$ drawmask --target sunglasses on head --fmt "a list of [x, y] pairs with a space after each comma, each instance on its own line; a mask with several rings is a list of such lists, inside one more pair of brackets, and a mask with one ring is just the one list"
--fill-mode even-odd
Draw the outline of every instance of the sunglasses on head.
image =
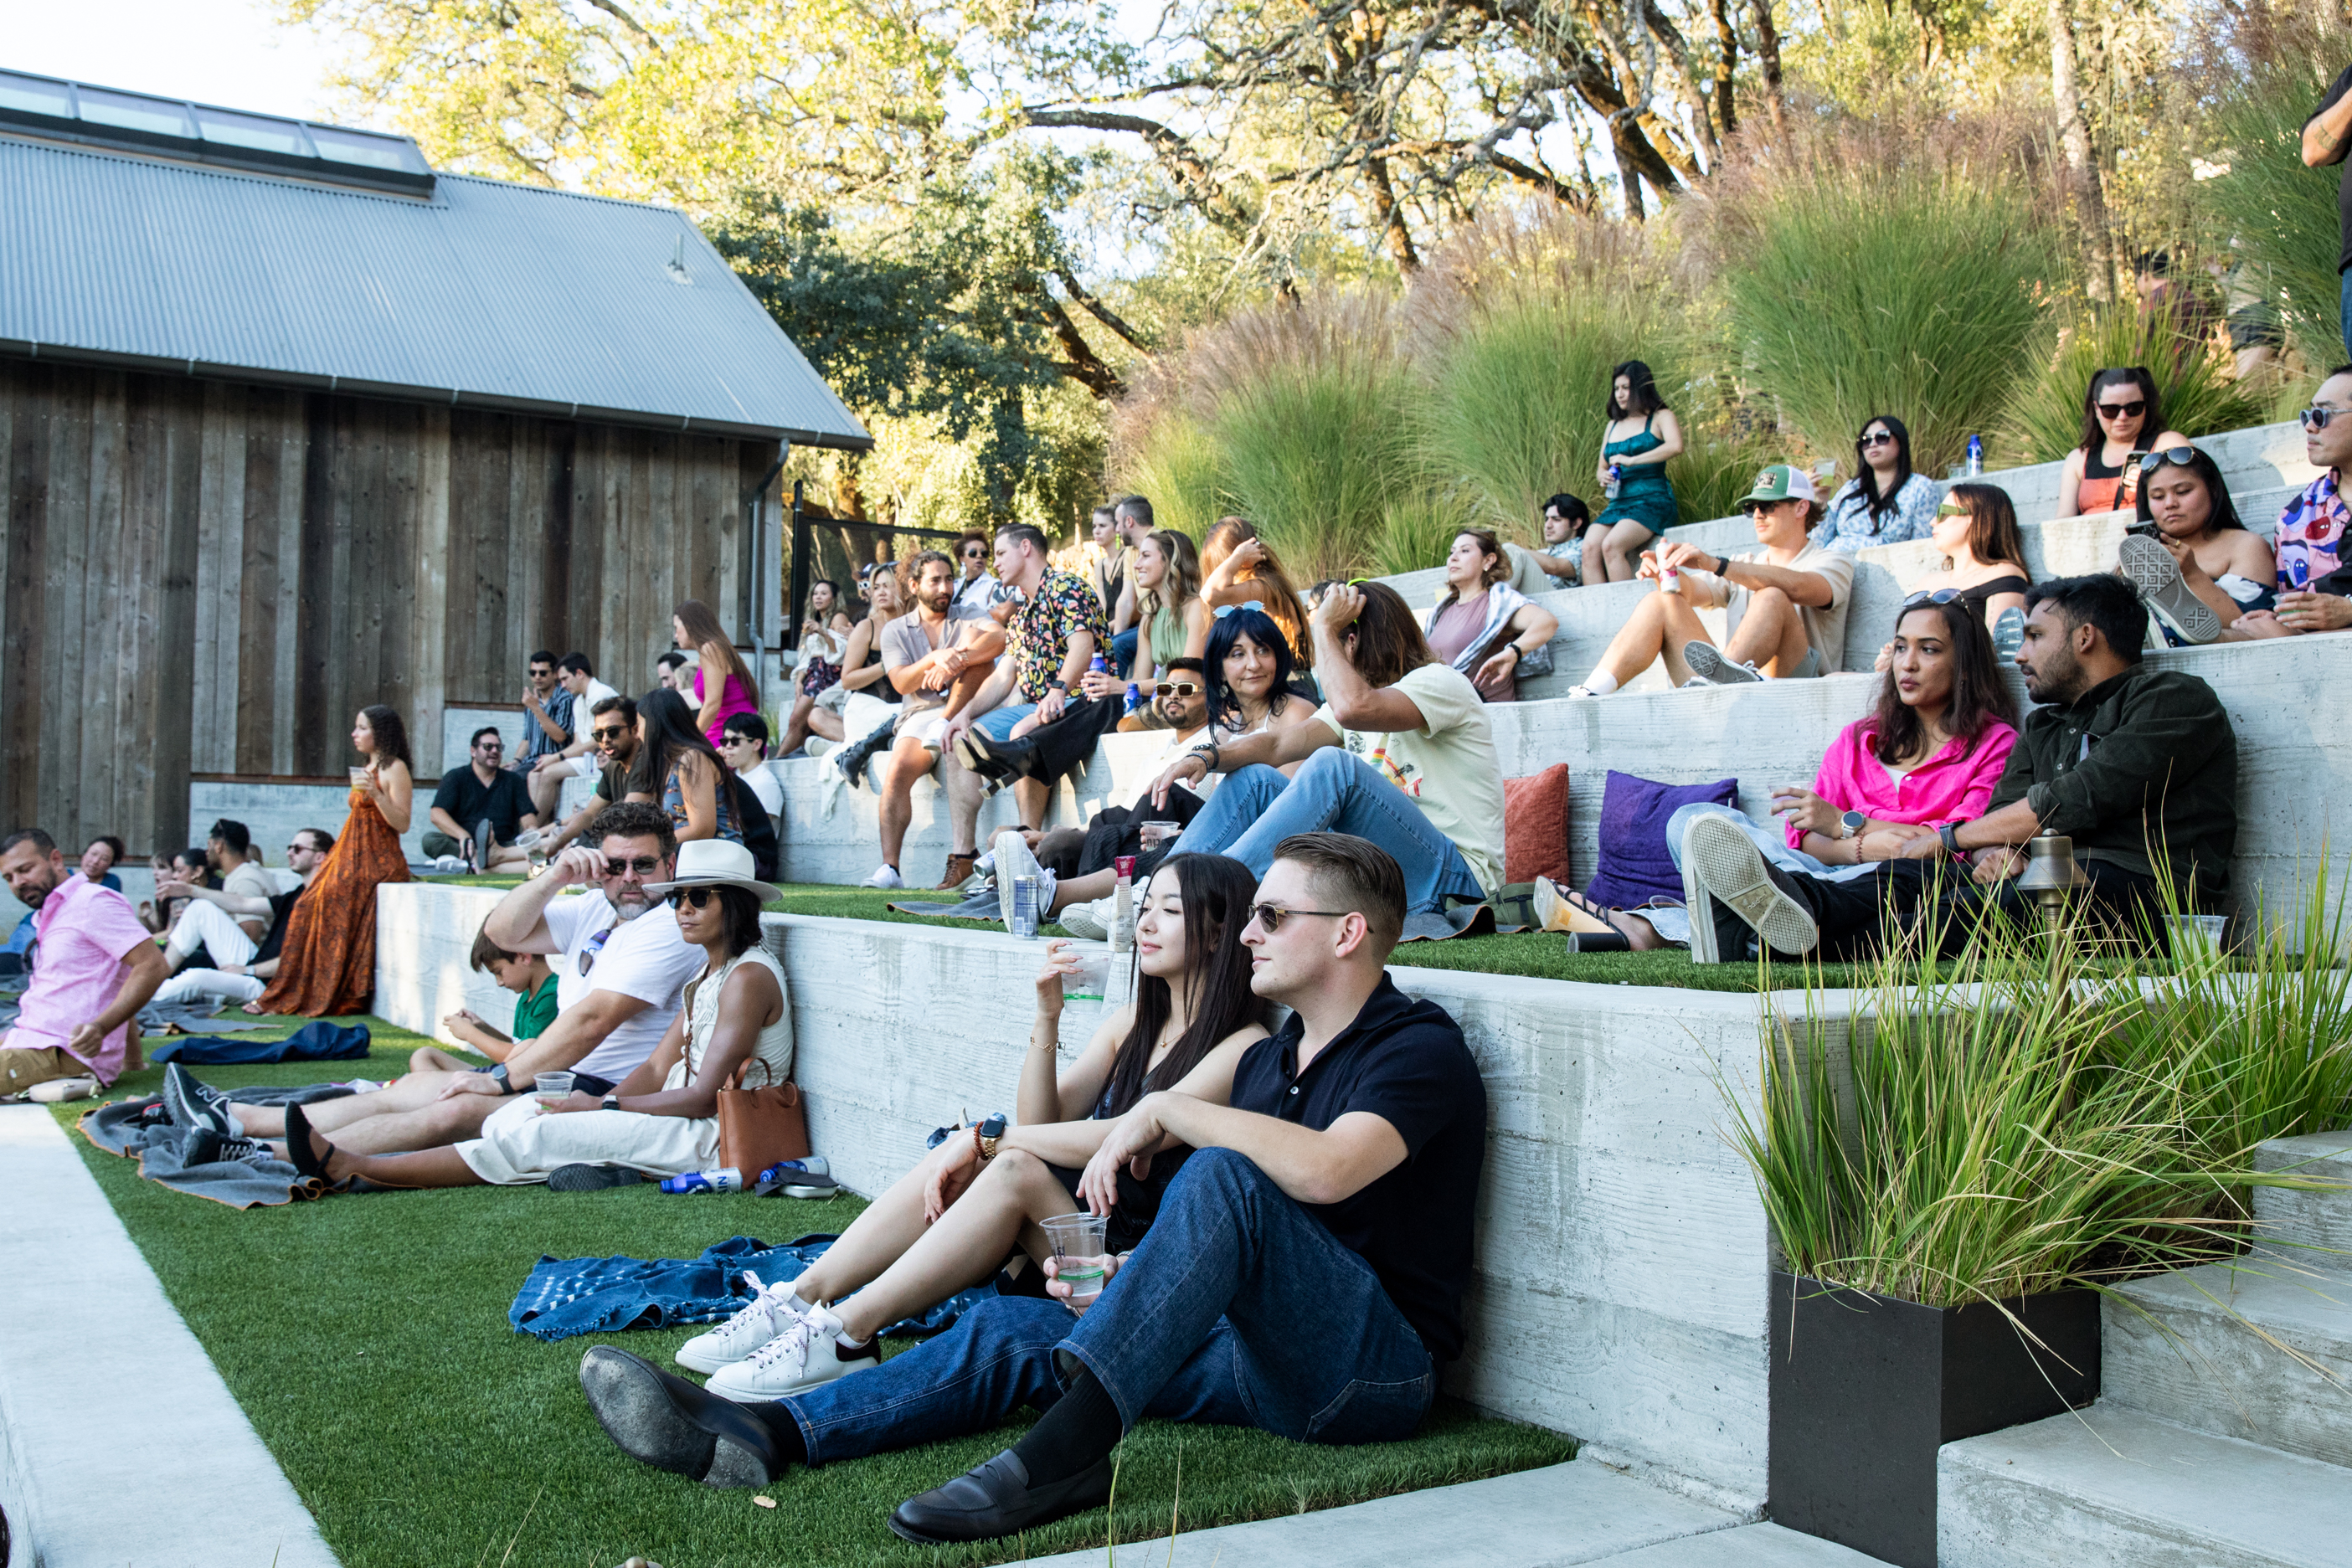
[[1154, 694], [1157, 697], [1181, 696], [1189, 697], [1198, 693], [1202, 688], [1198, 684], [1188, 681], [1174, 682], [1161, 681], [1155, 684]]
[[2192, 447], [2184, 445], [2146, 453], [2141, 458], [2138, 465], [2143, 473], [2152, 473], [2167, 463], [2184, 467], [2189, 466], [2196, 454]]
[[1312, 916], [1344, 918], [1351, 912], [1339, 912], [1291, 909], [1270, 904], [1260, 903], [1252, 904], [1250, 911], [1251, 917], [1268, 936], [1277, 932], [1286, 921], [1295, 916]]
[[2307, 432], [2315, 432], [2325, 429], [2334, 417], [2347, 411], [2315, 406], [2300, 410], [2297, 416], [2303, 428]]
[[2137, 417], [2147, 413], [2147, 403], [2145, 399], [2136, 399], [2127, 402], [2113, 403], [2098, 402], [2095, 406], [2100, 417], [2110, 419], [2125, 417]]
[[1907, 596], [1902, 602], [1902, 610], [1906, 612], [1920, 606], [1944, 604], [1958, 600], [1963, 591], [1948, 588], [1931, 591], [1922, 591]]
[[633, 869], [641, 879], [655, 874], [661, 863], [658, 858], [643, 854], [628, 861], [607, 859], [604, 862], [604, 873], [609, 878], [622, 878]]

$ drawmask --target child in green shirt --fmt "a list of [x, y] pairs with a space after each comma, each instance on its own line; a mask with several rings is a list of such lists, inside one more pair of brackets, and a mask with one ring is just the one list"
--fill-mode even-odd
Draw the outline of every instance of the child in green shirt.
[[[499, 948], [482, 931], [477, 935], [470, 956], [471, 967], [478, 973], [488, 972], [501, 988], [516, 993], [511, 1034], [502, 1032], [469, 1009], [460, 1009], [443, 1019], [444, 1027], [467, 1049], [497, 1062], [504, 1061], [516, 1044], [537, 1038], [553, 1022], [559, 1009], [556, 979], [544, 955], [510, 953]], [[410, 1071], [470, 1071], [471, 1064], [436, 1047], [421, 1047], [411, 1054]]]

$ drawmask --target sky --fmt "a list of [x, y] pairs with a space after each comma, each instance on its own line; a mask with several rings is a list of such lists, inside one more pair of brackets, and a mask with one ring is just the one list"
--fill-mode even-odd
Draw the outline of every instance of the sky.
[[263, 0], [71, 0], [65, 4], [7, 0], [0, 8], [7, 22], [0, 33], [0, 67], [235, 108], [293, 117], [366, 123], [365, 117], [331, 110], [328, 81], [337, 52], [316, 33], [278, 25]]

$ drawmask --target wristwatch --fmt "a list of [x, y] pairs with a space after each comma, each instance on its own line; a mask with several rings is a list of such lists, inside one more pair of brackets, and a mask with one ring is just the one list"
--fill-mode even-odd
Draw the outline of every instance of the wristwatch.
[[1843, 831], [1841, 837], [1850, 839], [1857, 835], [1867, 822], [1866, 815], [1859, 810], [1848, 810], [1841, 814], [1840, 821]]
[[614, 1092], [604, 1095], [600, 1103], [600, 1108], [608, 1111], [617, 1111], [622, 1109], [619, 1094]]
[[510, 1082], [508, 1067], [504, 1062], [491, 1067], [487, 1075], [499, 1085], [499, 1090], [501, 1095], [511, 1095], [519, 1092]]
[[992, 1160], [997, 1152], [999, 1142], [1006, 1128], [1007, 1119], [1003, 1113], [996, 1113], [973, 1126], [975, 1149], [983, 1164]]
[[1069, 689], [1067, 683], [1057, 674], [1048, 679], [1047, 685], [1049, 688], [1066, 692]]
[[1939, 828], [1938, 835], [1948, 855], [1957, 858], [1964, 852], [1957, 841], [1958, 823], [1948, 822]]

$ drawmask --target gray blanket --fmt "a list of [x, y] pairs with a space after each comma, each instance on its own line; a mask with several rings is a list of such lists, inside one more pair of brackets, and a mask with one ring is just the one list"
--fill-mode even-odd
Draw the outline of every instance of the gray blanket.
[[[243, 1209], [324, 1196], [326, 1185], [300, 1174], [292, 1165], [260, 1153], [243, 1160], [189, 1165], [184, 1158], [188, 1130], [172, 1125], [158, 1098], [150, 1098], [111, 1103], [84, 1114], [78, 1123], [82, 1132], [95, 1145], [114, 1155], [139, 1159], [141, 1176], [172, 1188]], [[323, 1083], [302, 1086], [238, 1090], [238, 1103], [252, 1104], [308, 1103], [346, 1096], [353, 1092], [341, 1084]]]

